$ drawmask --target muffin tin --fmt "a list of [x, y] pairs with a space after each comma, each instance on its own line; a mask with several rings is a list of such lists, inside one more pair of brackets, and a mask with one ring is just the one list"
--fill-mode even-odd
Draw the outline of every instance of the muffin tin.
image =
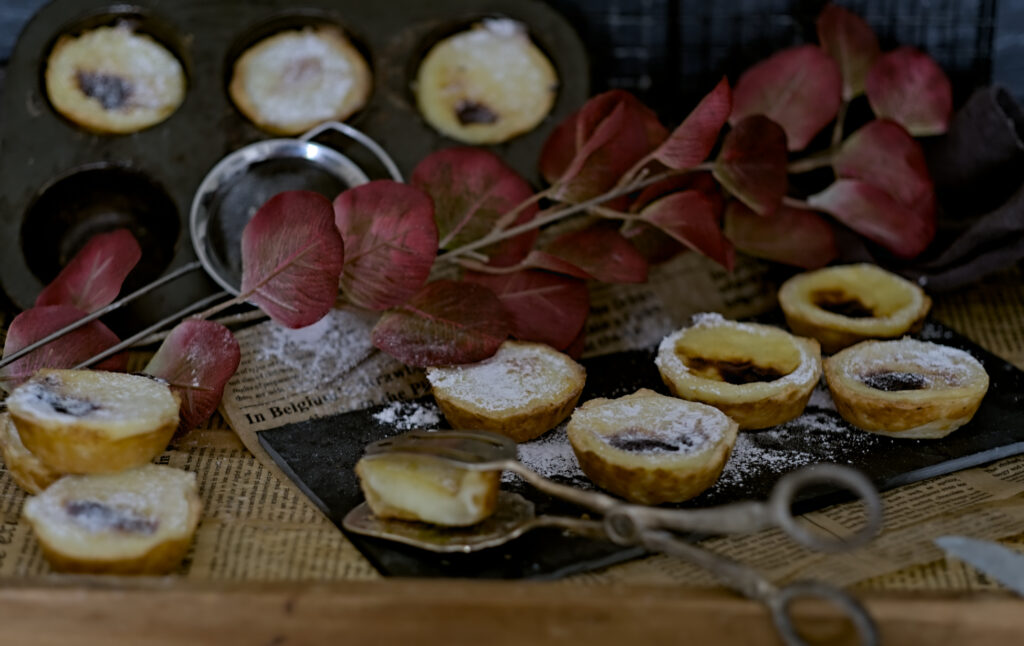
[[[227, 93], [235, 59], [248, 47], [278, 30], [328, 23], [341, 27], [366, 57], [372, 69], [374, 86], [368, 105], [346, 122], [381, 143], [406, 176], [431, 151], [460, 144], [435, 132], [418, 114], [411, 84], [422, 56], [439, 40], [488, 17], [507, 17], [521, 21], [555, 66], [560, 80], [559, 94], [551, 114], [535, 131], [491, 148], [530, 181], [538, 181], [536, 166], [541, 146], [552, 129], [589, 97], [589, 70], [584, 46], [565, 19], [538, 0], [438, 0], [428, 3], [406, 0], [367, 4], [337, 0], [306, 0], [300, 4], [284, 0], [157, 0], [128, 4], [83, 0], [57, 0], [41, 10], [25, 28], [10, 59], [0, 111], [0, 254], [0, 282], [15, 306], [29, 308], [40, 291], [92, 234], [121, 226], [131, 229], [143, 247], [143, 259], [129, 278], [126, 289], [136, 288], [196, 259], [188, 223], [191, 202], [206, 173], [233, 150], [273, 137], [248, 121], [233, 105]], [[58, 37], [124, 21], [159, 41], [181, 60], [189, 83], [184, 103], [163, 123], [130, 135], [92, 134], [59, 115], [48, 102], [43, 79], [47, 58]], [[116, 329], [148, 324], [218, 289], [209, 277], [197, 271], [138, 301], [111, 323]], [[307, 168], [275, 173], [252, 194], [264, 199], [281, 190], [306, 187], [332, 194], [338, 187]], [[388, 175], [366, 150], [328, 132], [316, 140], [336, 147], [374, 178]]]

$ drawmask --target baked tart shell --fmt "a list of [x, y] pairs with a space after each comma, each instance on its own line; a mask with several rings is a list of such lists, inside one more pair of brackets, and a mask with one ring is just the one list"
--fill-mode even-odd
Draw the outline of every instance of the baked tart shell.
[[[959, 385], [934, 389], [886, 391], [868, 386], [852, 366], [860, 353], [878, 351], [885, 346], [910, 341], [906, 339], [898, 342], [884, 342], [866, 341], [846, 349], [825, 361], [825, 377], [837, 410], [842, 418], [857, 428], [877, 434], [908, 439], [938, 439], [946, 436], [968, 422], [977, 411], [987, 391], [989, 379], [983, 367], [966, 353], [952, 348], [946, 350], [963, 354], [963, 370], [958, 372]], [[894, 363], [892, 368], [898, 368], [899, 364]]]
[[779, 301], [789, 327], [797, 335], [818, 339], [823, 352], [831, 354], [866, 339], [893, 339], [919, 330], [931, 307], [931, 300], [918, 285], [871, 264], [854, 264], [831, 267], [797, 275], [785, 282], [779, 292]]
[[35, 495], [40, 493], [64, 474], [54, 471], [26, 448], [22, 442], [16, 427], [10, 419], [8, 413], [0, 414], [0, 454], [9, 474], [16, 484], [26, 491]]
[[[568, 425], [568, 437], [582, 470], [599, 487], [632, 502], [643, 504], [658, 504], [668, 502], [680, 502], [695, 497], [713, 485], [721, 475], [736, 439], [737, 425], [718, 411], [702, 404], [669, 398], [646, 389], [642, 389], [633, 394], [614, 400], [600, 398], [586, 402], [574, 414]], [[614, 448], [599, 436], [628, 430], [636, 421], [636, 416], [625, 414], [618, 421], [608, 424], [594, 421], [590, 414], [600, 414], [601, 409], [624, 404], [628, 406], [657, 406], [665, 403], [683, 416], [689, 414], [712, 415], [719, 427], [720, 436], [698, 452], [668, 459], [661, 457], [648, 457]]]

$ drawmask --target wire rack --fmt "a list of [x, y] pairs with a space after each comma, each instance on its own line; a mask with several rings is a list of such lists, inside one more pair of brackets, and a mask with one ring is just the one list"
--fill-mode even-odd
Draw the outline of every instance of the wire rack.
[[[615, 87], [631, 90], [668, 118], [681, 117], [725, 73], [733, 79], [753, 63], [782, 48], [816, 40], [814, 20], [827, 0], [551, 0], [552, 4], [570, 17], [585, 39], [592, 57], [594, 90]], [[957, 98], [965, 98], [973, 88], [991, 80], [997, 0], [850, 0], [838, 2], [866, 19], [879, 36], [884, 51], [900, 44], [916, 46], [933, 56], [951, 77]]]

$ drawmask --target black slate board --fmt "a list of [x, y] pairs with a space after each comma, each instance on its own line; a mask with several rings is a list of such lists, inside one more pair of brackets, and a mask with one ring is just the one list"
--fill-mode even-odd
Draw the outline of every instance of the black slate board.
[[[968, 350], [983, 363], [991, 378], [990, 390], [972, 422], [942, 440], [902, 440], [866, 434], [845, 424], [832, 409], [810, 407], [801, 417], [777, 429], [747, 435], [751, 446], [766, 446], [783, 441], [788, 448], [861, 469], [883, 490], [982, 464], [1024, 452], [1024, 373], [949, 329], [930, 321], [918, 337]], [[556, 530], [538, 530], [502, 547], [466, 555], [440, 555], [386, 541], [348, 534], [353, 543], [384, 574], [403, 576], [436, 576], [486, 578], [553, 578], [575, 572], [595, 569], [640, 556], [640, 550], [565, 535]], [[340, 528], [344, 514], [363, 500], [353, 469], [367, 443], [404, 432], [374, 418], [385, 406], [376, 407], [298, 423], [259, 433], [261, 444], [281, 467]], [[617, 397], [643, 387], [665, 391], [653, 362], [654, 349], [612, 354], [583, 360], [589, 378], [581, 401], [600, 396]], [[723, 478], [718, 485], [683, 506], [712, 506], [741, 499], [765, 499], [783, 470], [767, 468], [745, 470], [743, 479]], [[512, 482], [502, 486], [522, 493], [535, 502], [539, 513], [579, 514], [579, 510]], [[824, 487], [806, 492], [794, 509], [801, 513], [842, 501], [845, 494]], [[847, 428], [851, 442], [835, 442], [836, 430], [827, 439], [811, 420], [830, 417], [829, 424]]]

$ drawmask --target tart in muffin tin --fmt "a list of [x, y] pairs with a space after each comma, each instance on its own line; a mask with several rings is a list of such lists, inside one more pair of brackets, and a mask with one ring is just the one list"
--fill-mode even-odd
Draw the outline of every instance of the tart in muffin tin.
[[[495, 0], [484, 11], [473, 0], [339, 4], [334, 0], [267, 0], [256, 5], [240, 0], [113, 5], [99, 0], [55, 0], [40, 10], [21, 34], [8, 63], [1, 106], [0, 193], [6, 202], [0, 212], [0, 281], [15, 307], [30, 308], [39, 290], [59, 272], [59, 261], [39, 263], [33, 257], [68, 259], [92, 233], [128, 226], [138, 238], [148, 231], [161, 231], [153, 249], [144, 248], [144, 258], [162, 258], [142, 282], [148, 282], [195, 260], [187, 224], [189, 206], [205, 174], [228, 154], [274, 133], [291, 132], [313, 121], [289, 120], [281, 124], [248, 119], [229, 94], [235, 65], [247, 50], [276, 34], [341, 33], [366, 65], [371, 79], [363, 91], [330, 117], [345, 119], [385, 148], [406, 176], [428, 154], [455, 142], [429, 125], [418, 109], [413, 85], [419, 65], [434, 44], [492, 18], [513, 20], [526, 27], [529, 39], [550, 61], [559, 79], [550, 113], [534, 129], [502, 143], [502, 159], [531, 181], [537, 179], [536, 161], [549, 131], [590, 96], [586, 51], [570, 23], [540, 0]], [[89, 34], [129, 34], [165, 53], [184, 79], [182, 99], [169, 101], [150, 122], [133, 122], [122, 109], [142, 95], [119, 74], [89, 69], [72, 76], [73, 87], [80, 81], [95, 95], [83, 101], [102, 113], [104, 100], [120, 118], [117, 125], [96, 123], [60, 112], [46, 90], [47, 59]], [[199, 273], [179, 279], [164, 293], [147, 296], [129, 307], [124, 325], [150, 324], [217, 290]], [[138, 178], [138, 186], [153, 187], [172, 206], [167, 213], [124, 199], [115, 188], [127, 173]], [[102, 208], [81, 209], [75, 193], [64, 189], [81, 177], [84, 184], [104, 187]], [[372, 177], [382, 175], [370, 155], [348, 145], [341, 150]], [[291, 70], [291, 80], [305, 83], [315, 76], [316, 64], [302, 61]], [[52, 223], [45, 240], [22, 235], [30, 220]], [[308, 175], [293, 173], [299, 185], [276, 190], [315, 190]], [[325, 134], [324, 144], [339, 145], [344, 141]], [[52, 217], [32, 210], [35, 205], [54, 211]], [[166, 216], [178, 226], [159, 226]]]

